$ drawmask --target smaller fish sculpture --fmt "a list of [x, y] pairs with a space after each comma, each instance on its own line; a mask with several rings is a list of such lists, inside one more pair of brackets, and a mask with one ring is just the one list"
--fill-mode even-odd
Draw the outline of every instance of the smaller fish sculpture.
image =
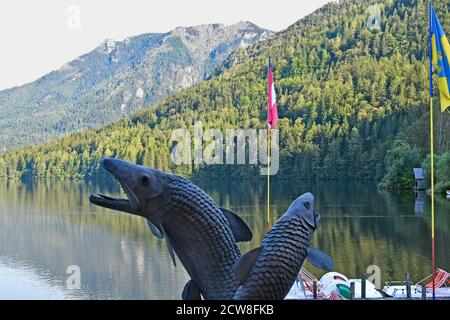
[[333, 267], [333, 261], [329, 256], [316, 249], [310, 247], [312, 235], [317, 228], [321, 217], [314, 211], [314, 196], [310, 193], [306, 193], [295, 200], [290, 206], [287, 211], [277, 222], [264, 238], [260, 247], [253, 249], [241, 257], [234, 267], [234, 273], [240, 284], [233, 298], [237, 300], [281, 300], [285, 298], [295, 281], [306, 258], [316, 267], [330, 271]]

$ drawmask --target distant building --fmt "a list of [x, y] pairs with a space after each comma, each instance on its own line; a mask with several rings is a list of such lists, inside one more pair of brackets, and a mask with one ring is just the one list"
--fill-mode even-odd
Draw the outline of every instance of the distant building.
[[420, 168], [413, 168], [413, 177], [415, 181], [415, 185], [414, 189], [417, 190], [426, 190], [426, 185], [424, 169]]

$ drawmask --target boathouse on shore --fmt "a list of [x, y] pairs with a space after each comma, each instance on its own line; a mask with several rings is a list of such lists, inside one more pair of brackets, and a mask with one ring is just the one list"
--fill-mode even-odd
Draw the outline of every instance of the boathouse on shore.
[[420, 168], [413, 168], [413, 177], [415, 181], [415, 184], [414, 189], [417, 190], [426, 190], [426, 185], [424, 169]]

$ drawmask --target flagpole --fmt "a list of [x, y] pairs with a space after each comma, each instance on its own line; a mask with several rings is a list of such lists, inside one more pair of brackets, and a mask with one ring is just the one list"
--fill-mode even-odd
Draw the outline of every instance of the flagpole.
[[267, 217], [268, 229], [270, 229], [270, 182], [270, 160], [271, 154], [270, 156], [271, 138], [271, 131], [269, 127], [267, 130], [268, 135], [267, 142], [268, 140], [267, 151], [267, 157], [268, 161], [267, 170]]
[[433, 106], [432, 97], [430, 97], [430, 141], [431, 163], [431, 222], [432, 244], [432, 268], [433, 290], [433, 301], [435, 298], [435, 240], [435, 204], [434, 181], [434, 137], [433, 110]]
[[[267, 221], [268, 229], [270, 229], [271, 228], [270, 223], [270, 156], [271, 134], [270, 130], [271, 128], [269, 123], [268, 122], [267, 133]], [[268, 54], [268, 80], [270, 83], [270, 72], [271, 68], [270, 63], [270, 54]], [[268, 97], [270, 97], [270, 90], [271, 90], [270, 86], [268, 86]], [[269, 107], [270, 101], [268, 101], [268, 121], [269, 119]]]
[[430, 111], [430, 150], [431, 172], [431, 230], [432, 262], [432, 270], [433, 288], [432, 292], [433, 300], [435, 300], [435, 235], [435, 204], [434, 181], [434, 132], [433, 93], [433, 65], [432, 58], [433, 60], [432, 37], [432, 4], [430, 1], [429, 10], [429, 29], [430, 27], [429, 37], [430, 69], [429, 79], [430, 83], [430, 99], [429, 103]]

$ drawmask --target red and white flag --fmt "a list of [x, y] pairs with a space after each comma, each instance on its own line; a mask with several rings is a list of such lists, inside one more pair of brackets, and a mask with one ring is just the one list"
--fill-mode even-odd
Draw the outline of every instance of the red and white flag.
[[273, 130], [276, 126], [278, 119], [278, 113], [277, 109], [276, 96], [274, 84], [273, 74], [270, 62], [270, 58], [269, 56], [268, 63], [268, 115], [267, 119], [268, 127]]

